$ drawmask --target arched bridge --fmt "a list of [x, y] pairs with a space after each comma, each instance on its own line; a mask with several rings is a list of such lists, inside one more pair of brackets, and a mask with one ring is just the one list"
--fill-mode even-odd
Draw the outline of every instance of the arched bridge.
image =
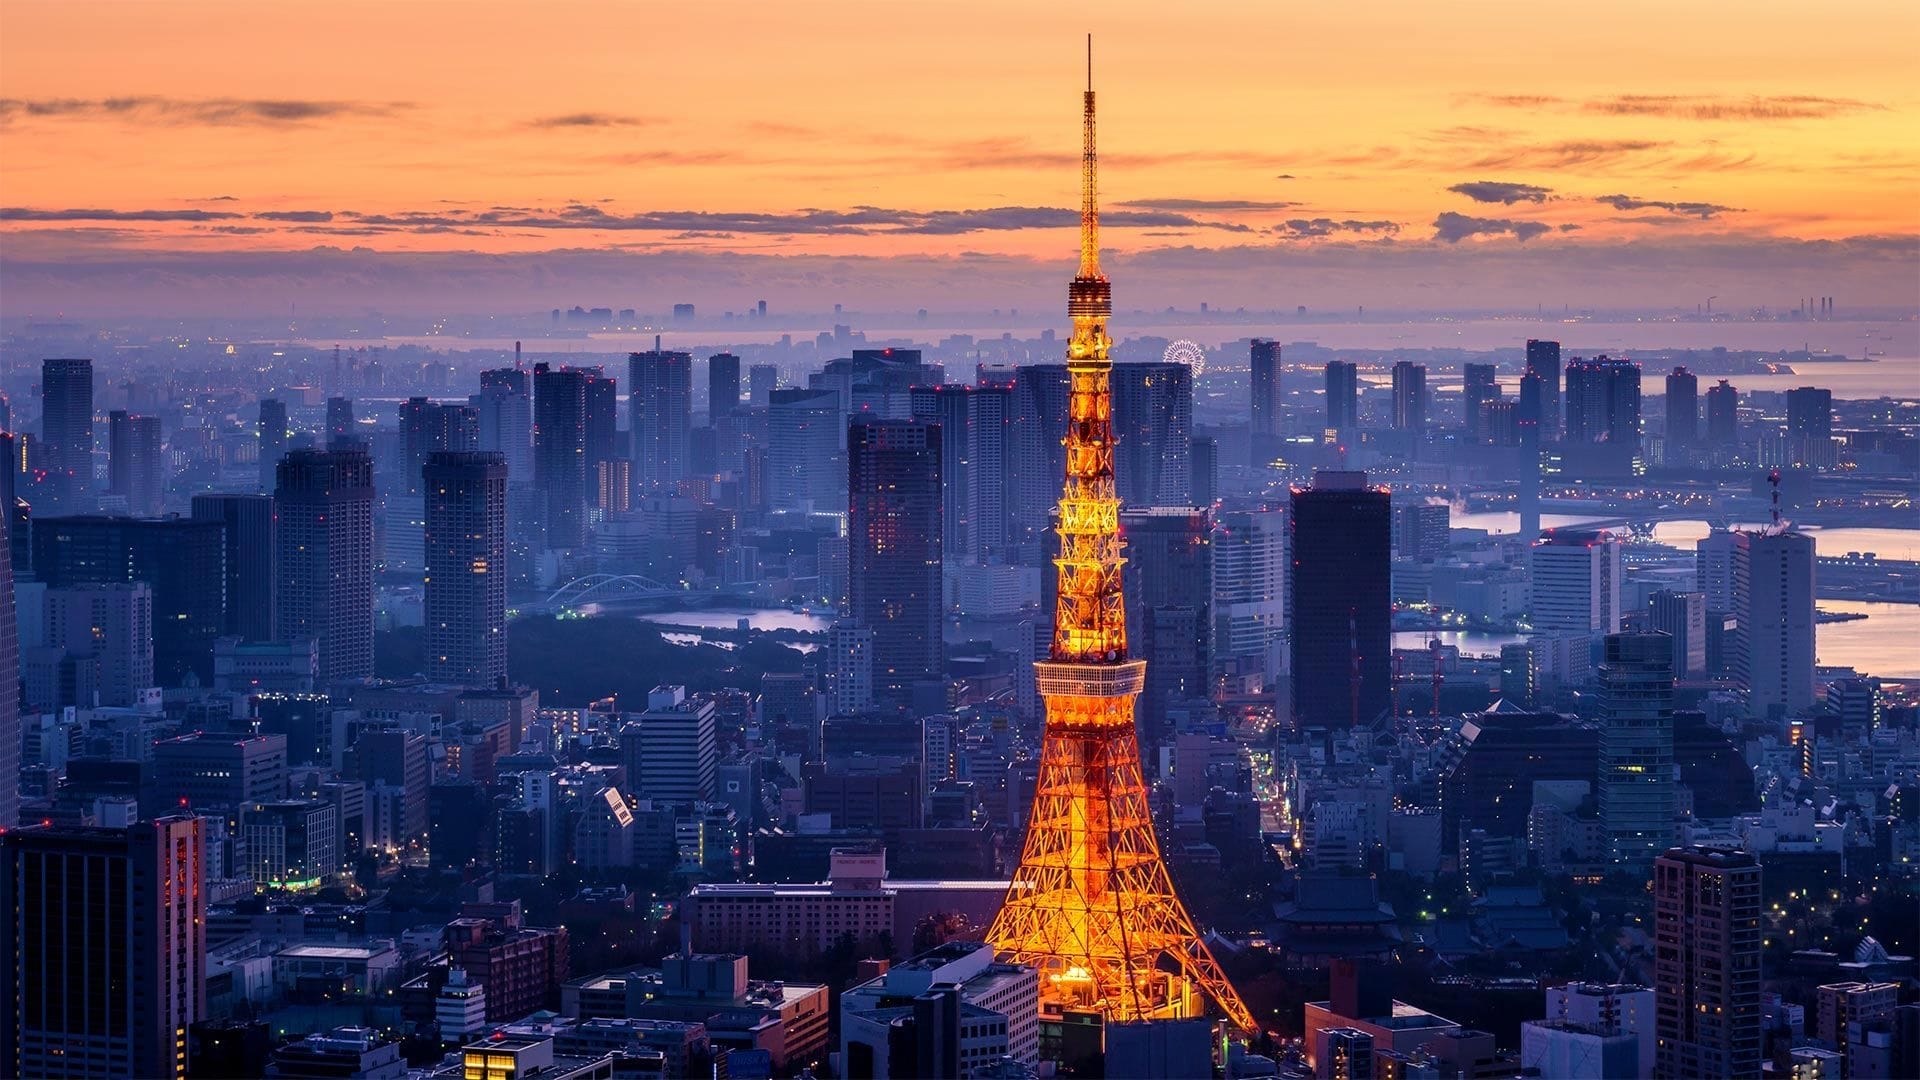
[[547, 611], [563, 611], [598, 602], [658, 599], [685, 595], [688, 590], [682, 586], [669, 585], [637, 575], [592, 574], [569, 581], [548, 596], [540, 606]]

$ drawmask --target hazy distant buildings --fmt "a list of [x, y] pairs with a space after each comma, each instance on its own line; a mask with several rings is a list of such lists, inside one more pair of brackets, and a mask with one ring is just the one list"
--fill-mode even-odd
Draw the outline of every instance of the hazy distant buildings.
[[278, 641], [310, 637], [319, 643], [321, 680], [365, 679], [373, 674], [373, 588], [372, 466], [365, 450], [355, 446], [329, 450], [297, 450], [281, 462], [275, 498], [278, 515]]
[[[691, 425], [691, 353], [656, 349], [629, 355], [629, 402], [636, 486], [645, 493], [668, 493], [689, 474], [689, 441]], [[737, 361], [734, 387], [737, 393]]]
[[1641, 428], [1641, 370], [1637, 364], [1624, 358], [1615, 359], [1602, 355], [1589, 360], [1575, 359], [1565, 368], [1565, 440], [1572, 443], [1605, 443], [1638, 447]]
[[1469, 441], [1477, 444], [1485, 441], [1485, 406], [1500, 397], [1495, 365], [1468, 363], [1463, 366], [1463, 385], [1462, 408], [1464, 425]]
[[433, 681], [487, 688], [500, 684], [507, 676], [506, 603], [507, 489], [508, 468], [502, 455], [493, 451], [442, 452], [429, 456], [423, 470], [426, 486], [425, 543], [426, 547], [425, 616], [427, 677]]
[[942, 636], [942, 466], [939, 427], [914, 421], [861, 420], [848, 428], [850, 616], [874, 632], [873, 678], [876, 686], [900, 691], [917, 682], [941, 678], [944, 667]]
[[1292, 593], [1291, 668], [1294, 716], [1299, 724], [1337, 728], [1371, 722], [1389, 708], [1391, 669], [1391, 510], [1388, 492], [1368, 486], [1364, 472], [1326, 471], [1316, 473], [1311, 489], [1294, 489], [1289, 519], [1292, 555], [1289, 584]]
[[1601, 820], [1607, 839], [1609, 861], [1615, 868], [1631, 872], [1641, 871], [1673, 843], [1675, 830], [1673, 683], [1673, 641], [1666, 634], [1609, 634], [1604, 640], [1604, 656], [1600, 671], [1601, 739], [1597, 796]]
[[124, 500], [127, 512], [134, 516], [153, 516], [159, 514], [168, 475], [162, 453], [161, 427], [158, 417], [131, 414], [124, 410], [114, 410], [109, 415], [109, 494]]

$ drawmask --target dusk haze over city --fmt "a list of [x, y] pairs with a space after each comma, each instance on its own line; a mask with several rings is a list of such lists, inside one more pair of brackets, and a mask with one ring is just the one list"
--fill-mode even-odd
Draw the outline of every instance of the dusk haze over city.
[[1146, 1080], [1920, 1080], [1920, 8], [1895, 2], [1439, 5], [767, 3], [0, 0], [0, 1077], [426, 1080]]

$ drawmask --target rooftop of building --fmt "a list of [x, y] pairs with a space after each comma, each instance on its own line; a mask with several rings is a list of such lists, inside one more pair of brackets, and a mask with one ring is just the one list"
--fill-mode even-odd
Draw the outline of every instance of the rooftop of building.
[[[1397, 1031], [1422, 1030], [1432, 1028], [1455, 1029], [1460, 1026], [1455, 1022], [1394, 998], [1391, 1016], [1353, 1017], [1344, 1017], [1340, 1019], [1360, 1021], [1376, 1027]], [[1307, 1003], [1333, 1014], [1331, 1001], [1318, 1001]]]

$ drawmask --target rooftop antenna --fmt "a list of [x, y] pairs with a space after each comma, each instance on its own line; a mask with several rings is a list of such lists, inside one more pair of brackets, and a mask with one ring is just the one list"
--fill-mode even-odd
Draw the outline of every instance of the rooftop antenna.
[[522, 345], [521, 341], [516, 340], [515, 345], [515, 356], [514, 366], [517, 371], [522, 368]]
[[1087, 84], [1086, 89], [1089, 93], [1093, 90], [1092, 75], [1092, 36], [1090, 32], [1087, 35]]

